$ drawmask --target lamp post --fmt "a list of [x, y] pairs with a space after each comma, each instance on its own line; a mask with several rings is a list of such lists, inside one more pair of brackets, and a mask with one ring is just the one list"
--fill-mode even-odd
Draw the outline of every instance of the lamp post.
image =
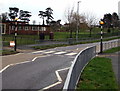
[[15, 52], [17, 48], [17, 39], [16, 41], [17, 35], [17, 22], [18, 18], [15, 18], [15, 34], [14, 39], [15, 43], [14, 50]]
[[104, 52], [103, 51], [103, 45], [102, 41], [103, 37], [103, 26], [104, 22], [102, 21], [100, 21], [101, 29], [101, 35], [100, 48], [100, 53]]
[[82, 1], [78, 1], [77, 4], [78, 4], [77, 7], [77, 25], [76, 36], [76, 40], [78, 40], [78, 36], [79, 26], [79, 3]]

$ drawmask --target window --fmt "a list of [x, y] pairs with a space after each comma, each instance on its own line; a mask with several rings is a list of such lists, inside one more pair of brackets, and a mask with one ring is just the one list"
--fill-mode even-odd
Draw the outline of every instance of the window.
[[42, 31], [46, 31], [46, 27], [42, 27]]
[[15, 28], [15, 26], [11, 26], [11, 30], [14, 30]]
[[37, 27], [36, 26], [32, 26], [32, 30], [35, 31], [37, 31]]
[[25, 30], [29, 30], [29, 27], [27, 26], [25, 26]]
[[41, 31], [41, 27], [38, 27], [38, 30]]
[[22, 30], [22, 26], [18, 26], [18, 30]]

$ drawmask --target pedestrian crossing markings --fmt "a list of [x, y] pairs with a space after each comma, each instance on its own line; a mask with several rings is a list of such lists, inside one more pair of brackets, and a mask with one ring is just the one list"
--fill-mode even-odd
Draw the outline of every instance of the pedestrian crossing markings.
[[34, 54], [41, 53], [46, 54], [50, 54], [51, 53], [57, 55], [62, 55], [63, 54], [69, 56], [76, 55], [78, 53], [74, 52], [70, 52], [60, 51], [39, 51], [35, 52], [31, 52]]

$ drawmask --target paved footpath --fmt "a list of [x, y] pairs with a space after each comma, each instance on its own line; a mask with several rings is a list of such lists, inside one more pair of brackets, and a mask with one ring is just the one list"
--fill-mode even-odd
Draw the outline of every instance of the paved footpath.
[[119, 71], [120, 67], [120, 59], [119, 61], [120, 56], [120, 52], [117, 52], [117, 53], [103, 54], [99, 56], [104, 57], [106, 57], [112, 59], [112, 62], [113, 70], [115, 74], [117, 81], [119, 85], [120, 88], [120, 69]]

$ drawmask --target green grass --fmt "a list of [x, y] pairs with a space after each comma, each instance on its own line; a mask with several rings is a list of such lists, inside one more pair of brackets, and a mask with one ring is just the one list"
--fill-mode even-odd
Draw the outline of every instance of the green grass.
[[111, 59], [102, 57], [97, 57], [93, 59], [92, 59], [88, 65], [86, 67], [82, 73], [80, 79], [79, 83], [77, 87], [77, 90], [86, 90], [90, 89], [88, 90], [96, 89], [100, 90], [101, 88], [101, 91], [104, 90], [106, 91], [107, 89], [111, 90], [109, 89], [118, 89], [118, 84], [117, 84], [115, 76], [112, 68]]
[[120, 51], [120, 47], [114, 47], [116, 48], [112, 48], [105, 51], [102, 53], [114, 53]]
[[[18, 52], [11, 50], [6, 49], [1, 51], [0, 52], [3, 56], [4, 55], [9, 55], [18, 53]], [[3, 53], [1, 53], [1, 52], [2, 52]]]

